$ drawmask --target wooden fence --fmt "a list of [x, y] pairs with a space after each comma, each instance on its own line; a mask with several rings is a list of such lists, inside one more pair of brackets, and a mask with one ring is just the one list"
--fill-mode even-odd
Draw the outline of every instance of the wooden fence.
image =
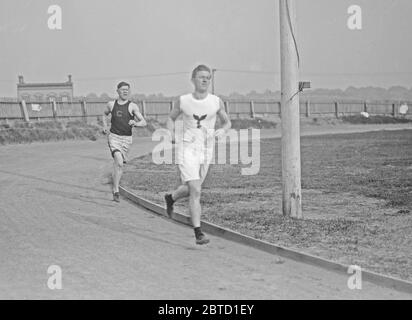
[[[23, 121], [50, 119], [72, 119], [81, 118], [83, 119], [101, 117], [107, 102], [97, 101], [49, 102], [24, 101], [16, 102], [0, 101], [0, 120], [6, 121], [11, 120], [25, 120]], [[398, 102], [377, 101], [373, 102], [367, 101], [330, 101], [314, 102], [308, 101], [300, 101], [300, 111], [301, 117], [331, 117], [338, 118], [342, 116], [355, 115], [363, 111], [367, 112], [371, 115], [383, 115], [395, 117], [399, 117], [399, 108], [401, 104]], [[256, 117], [269, 118], [281, 117], [280, 101], [270, 100], [226, 100], [224, 103], [226, 111], [232, 118], [252, 118]], [[143, 101], [133, 101], [139, 105], [141, 113], [147, 118], [154, 118], [160, 120], [165, 120], [174, 105], [175, 101], [169, 100], [145, 100]], [[412, 111], [409, 107], [407, 117], [412, 116]], [[406, 102], [410, 107], [412, 102]]]

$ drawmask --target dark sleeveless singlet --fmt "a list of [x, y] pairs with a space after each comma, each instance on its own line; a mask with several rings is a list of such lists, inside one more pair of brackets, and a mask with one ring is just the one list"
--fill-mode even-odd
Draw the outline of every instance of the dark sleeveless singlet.
[[116, 100], [113, 107], [111, 114], [111, 125], [110, 132], [122, 136], [132, 136], [132, 128], [129, 124], [129, 121], [135, 118], [129, 112], [129, 107], [130, 101], [128, 101], [122, 105], [118, 104], [117, 100]]

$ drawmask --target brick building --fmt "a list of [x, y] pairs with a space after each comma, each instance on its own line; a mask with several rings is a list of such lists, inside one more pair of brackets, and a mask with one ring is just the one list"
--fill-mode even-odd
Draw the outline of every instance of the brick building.
[[63, 102], [72, 102], [73, 98], [73, 83], [70, 75], [68, 75], [68, 81], [60, 83], [25, 83], [23, 76], [20, 75], [18, 78], [17, 91], [17, 96], [18, 100], [23, 100], [33, 102], [44, 102], [53, 100]]

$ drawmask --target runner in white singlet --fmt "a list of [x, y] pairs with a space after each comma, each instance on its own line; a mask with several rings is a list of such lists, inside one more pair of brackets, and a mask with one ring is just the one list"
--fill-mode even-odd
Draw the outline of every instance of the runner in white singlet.
[[[181, 183], [179, 187], [171, 193], [165, 195], [168, 216], [171, 216], [173, 212], [173, 203], [181, 198], [189, 196], [189, 207], [197, 244], [204, 244], [210, 241], [201, 230], [200, 226], [201, 208], [200, 204], [201, 186], [207, 174], [208, 168], [213, 156], [214, 144], [214, 138], [223, 135], [230, 129], [231, 125], [230, 119], [225, 111], [223, 103], [219, 97], [208, 93], [211, 77], [211, 71], [206, 65], [200, 65], [192, 71], [192, 82], [194, 85], [195, 92], [181, 96], [171, 112], [167, 122], [167, 126], [174, 138], [175, 121], [181, 114], [183, 121], [183, 134], [176, 137], [177, 161]], [[216, 116], [218, 115], [222, 122], [222, 128], [215, 131]]]

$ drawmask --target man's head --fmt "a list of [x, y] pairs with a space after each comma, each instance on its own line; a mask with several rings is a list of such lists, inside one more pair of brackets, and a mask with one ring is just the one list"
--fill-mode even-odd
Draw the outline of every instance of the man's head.
[[199, 65], [193, 70], [192, 75], [192, 83], [193, 83], [195, 87], [195, 91], [202, 93], [207, 91], [209, 87], [211, 79], [211, 69], [205, 65]]
[[126, 100], [128, 99], [130, 86], [129, 84], [123, 81], [117, 85], [117, 91], [120, 99], [122, 100]]

